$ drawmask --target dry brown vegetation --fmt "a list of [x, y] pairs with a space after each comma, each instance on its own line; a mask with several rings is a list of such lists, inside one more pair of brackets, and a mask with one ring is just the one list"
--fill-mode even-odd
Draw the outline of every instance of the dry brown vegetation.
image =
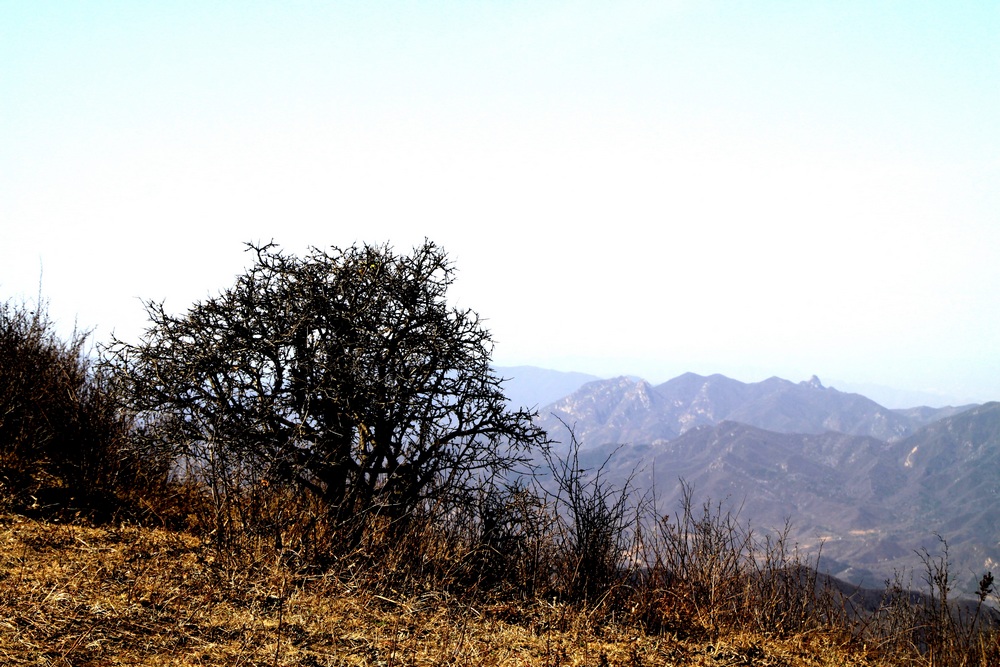
[[809, 631], [783, 638], [742, 631], [708, 634], [703, 630], [650, 632], [626, 610], [541, 599], [519, 601], [459, 596], [439, 591], [399, 592], [377, 588], [375, 572], [359, 572], [354, 577], [296, 576], [283, 567], [263, 562], [236, 570], [217, 563], [212, 549], [191, 534], [126, 525], [99, 527], [53, 523], [8, 514], [0, 522], [0, 662], [15, 665], [599, 665], [875, 665], [862, 648], [831, 632]]
[[[535, 487], [496, 488], [460, 513], [414, 515], [399, 526], [373, 515], [358, 541], [345, 548], [335, 527], [310, 530], [307, 541], [292, 522], [276, 544], [272, 533], [238, 521], [258, 513], [235, 514], [222, 542], [213, 530], [215, 507], [190, 486], [150, 495], [141, 514], [97, 525], [58, 508], [29, 507], [30, 514], [10, 509], [0, 515], [0, 663], [36, 665], [548, 665], [995, 665], [1000, 654], [998, 635], [985, 606], [951, 607], [946, 556], [925, 558], [930, 593], [920, 597], [894, 586], [870, 609], [826, 584], [777, 533], [759, 537], [716, 504], [697, 507], [691, 497], [669, 518], [620, 502], [622, 494], [564, 467], [574, 493], [552, 499]], [[311, 516], [307, 499], [272, 489], [265, 505], [288, 515]], [[982, 600], [995, 596], [991, 579], [983, 578]], [[625, 507], [636, 511], [635, 519], [626, 519]]]

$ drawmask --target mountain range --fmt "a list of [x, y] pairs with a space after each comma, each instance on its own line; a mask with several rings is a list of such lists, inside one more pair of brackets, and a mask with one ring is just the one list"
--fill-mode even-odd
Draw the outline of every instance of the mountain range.
[[627, 481], [638, 496], [657, 496], [659, 512], [670, 513], [681, 499], [681, 480], [694, 487], [696, 498], [729, 507], [756, 530], [778, 529], [790, 521], [792, 539], [807, 553], [820, 554], [819, 569], [859, 585], [877, 586], [909, 571], [919, 585], [924, 558], [939, 555], [946, 544], [958, 588], [972, 590], [983, 573], [1000, 565], [1000, 403], [939, 408], [888, 409], [861, 395], [825, 387], [818, 378], [796, 383], [777, 378], [747, 384], [721, 375], [703, 376], [689, 373], [655, 386], [634, 377], [592, 380], [539, 409], [538, 421], [562, 447], [568, 444], [570, 429], [580, 445], [580, 464], [593, 471], [603, 465], [602, 478], [624, 487]]

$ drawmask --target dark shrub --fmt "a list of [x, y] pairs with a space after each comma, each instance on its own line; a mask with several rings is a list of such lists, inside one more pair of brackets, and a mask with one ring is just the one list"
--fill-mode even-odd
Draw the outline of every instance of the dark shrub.
[[93, 516], [106, 516], [116, 512], [120, 502], [143, 482], [138, 460], [128, 452], [129, 431], [106, 377], [92, 364], [85, 351], [88, 335], [75, 330], [67, 342], [58, 336], [42, 302], [35, 307], [7, 302], [0, 304], [0, 495], [15, 510], [41, 514], [84, 513]]

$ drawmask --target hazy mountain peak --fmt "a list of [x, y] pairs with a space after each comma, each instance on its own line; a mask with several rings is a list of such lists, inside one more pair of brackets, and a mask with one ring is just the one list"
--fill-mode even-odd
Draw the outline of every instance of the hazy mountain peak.
[[821, 390], [826, 389], [820, 380], [816, 375], [812, 375], [810, 379], [799, 384], [815, 389]]
[[649, 443], [675, 437], [701, 425], [715, 425], [727, 419], [775, 432], [817, 434], [830, 431], [872, 437], [885, 441], [895, 441], [907, 436], [923, 424], [904, 414], [891, 411], [864, 397], [825, 387], [816, 375], [798, 384], [775, 376], [756, 383], [744, 383], [719, 374], [708, 376], [687, 373], [654, 387], [644, 380], [622, 377], [590, 382], [549, 407], [558, 419], [576, 424], [578, 437], [585, 446], [596, 446], [616, 442]]

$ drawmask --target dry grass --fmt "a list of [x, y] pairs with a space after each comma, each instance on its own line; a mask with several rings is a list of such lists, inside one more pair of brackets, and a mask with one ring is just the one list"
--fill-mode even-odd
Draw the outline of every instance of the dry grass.
[[102, 528], [41, 522], [15, 515], [0, 516], [0, 663], [15, 665], [373, 665], [519, 665], [759, 665], [764, 666], [875, 665], [861, 651], [851, 651], [828, 634], [807, 633], [780, 640], [747, 633], [721, 634], [711, 639], [665, 633], [647, 634], [628, 615], [541, 600], [522, 602], [470, 602], [432, 591], [416, 596], [400, 596], [332, 577], [294, 578], [281, 568], [261, 562], [232, 573], [213, 561], [212, 551], [191, 535], [133, 526]]

